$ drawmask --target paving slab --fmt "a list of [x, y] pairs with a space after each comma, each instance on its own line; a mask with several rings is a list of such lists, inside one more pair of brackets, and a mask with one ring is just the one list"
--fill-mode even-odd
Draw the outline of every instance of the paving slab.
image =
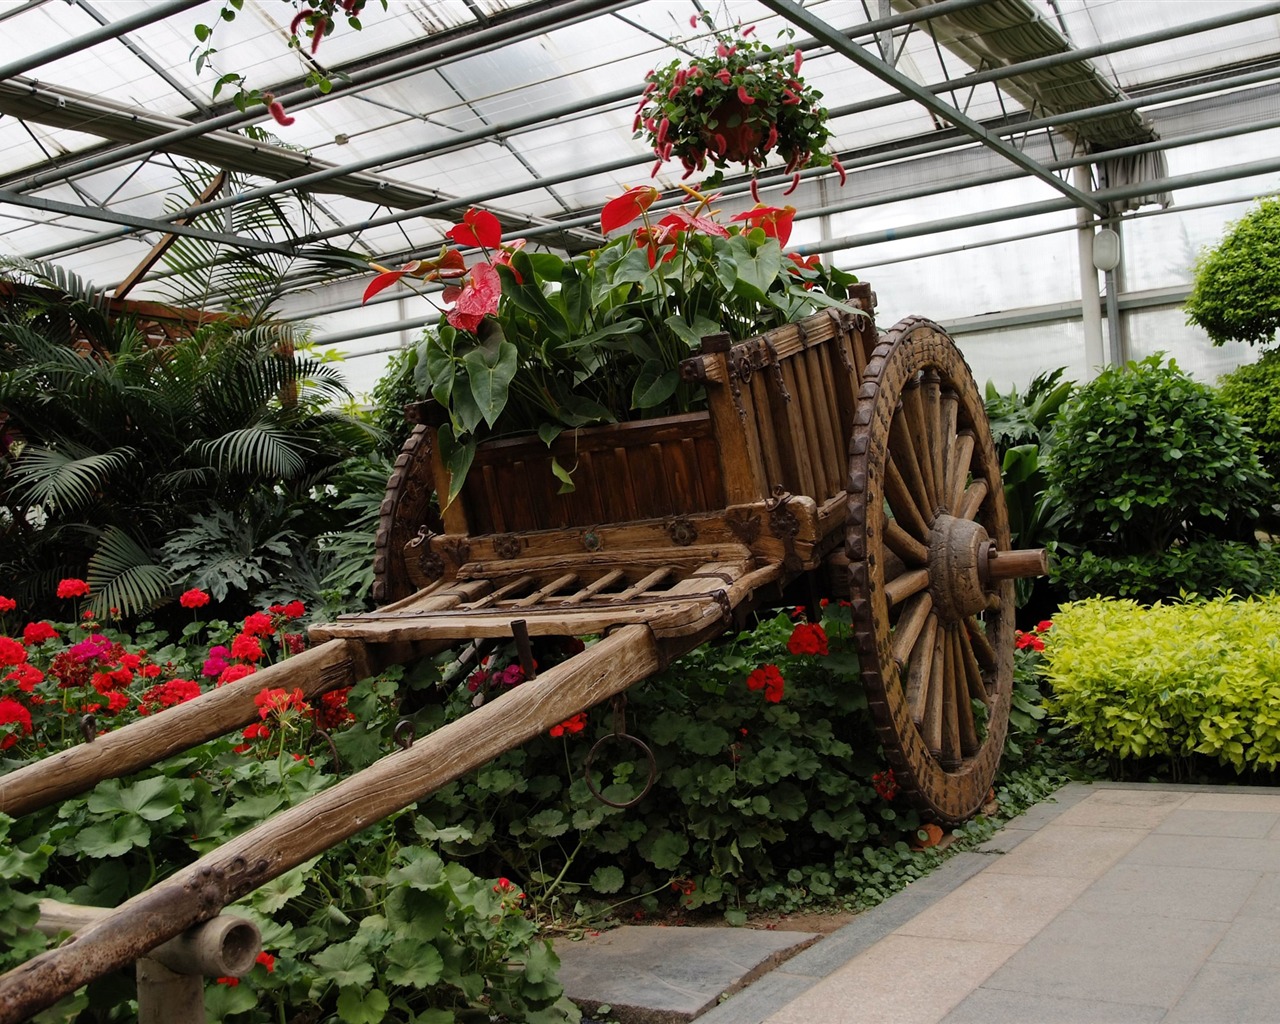
[[820, 939], [820, 934], [807, 932], [719, 927], [660, 927], [624, 926], [574, 941], [556, 941], [555, 950], [561, 961], [560, 979], [567, 995], [588, 1014], [607, 1003], [610, 1019], [623, 1024], [684, 1024], [713, 1007], [724, 995], [735, 991]]

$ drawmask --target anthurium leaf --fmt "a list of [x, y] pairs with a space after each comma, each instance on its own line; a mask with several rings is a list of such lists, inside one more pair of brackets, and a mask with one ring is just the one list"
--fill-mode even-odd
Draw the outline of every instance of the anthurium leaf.
[[737, 272], [737, 280], [734, 286], [735, 292], [743, 297], [763, 302], [767, 300], [767, 293], [781, 274], [783, 258], [776, 239], [769, 239], [752, 254], [747, 240], [740, 236], [730, 238], [730, 245], [734, 252], [734, 260]]
[[646, 409], [660, 405], [674, 394], [680, 382], [680, 371], [675, 368], [664, 370], [663, 365], [658, 359], [646, 361], [641, 367], [633, 388], [632, 399], [633, 408]]
[[562, 466], [558, 460], [553, 457], [551, 467], [552, 471], [556, 478], [560, 480], [561, 484], [557, 493], [564, 494], [573, 492], [576, 488], [571, 475], [571, 471]]
[[628, 318], [585, 335], [578, 337], [559, 347], [558, 351], [563, 352], [580, 349], [594, 345], [605, 339], [622, 335], [633, 334], [643, 331], [645, 327], [644, 321], [639, 318]]
[[451, 351], [435, 338], [428, 338], [419, 350], [419, 359], [414, 368], [415, 383], [420, 393], [428, 392], [443, 405], [447, 405], [452, 391], [456, 373], [455, 363]]
[[594, 423], [607, 423], [616, 421], [616, 416], [604, 406], [583, 396], [569, 395], [562, 402], [558, 410], [558, 415], [562, 422], [571, 426], [582, 426]]
[[444, 972], [444, 961], [439, 951], [431, 943], [412, 939], [402, 939], [393, 943], [387, 952], [387, 966], [384, 972], [387, 980], [395, 984], [406, 985], [421, 989], [427, 988], [439, 982]]
[[374, 978], [374, 970], [370, 963], [370, 952], [366, 944], [358, 940], [350, 940], [327, 946], [312, 957], [312, 965], [323, 972], [325, 981], [342, 987], [353, 986], [360, 987], [368, 984]]
[[540, 439], [549, 447], [553, 444], [556, 439], [565, 429], [562, 425], [550, 423], [543, 423], [539, 425], [537, 432]]
[[503, 340], [498, 345], [495, 353], [482, 348], [474, 349], [466, 354], [463, 360], [467, 370], [471, 393], [486, 423], [492, 427], [507, 404], [509, 386], [516, 373], [518, 362], [518, 353], [515, 345]]
[[77, 851], [87, 856], [95, 858], [118, 858], [134, 847], [147, 847], [151, 837], [150, 831], [142, 819], [131, 815], [121, 815], [85, 828], [75, 835], [71, 841]]
[[453, 502], [461, 491], [475, 455], [476, 442], [472, 440], [462, 443], [457, 442], [450, 427], [446, 424], [440, 427], [437, 435], [441, 456], [450, 474], [450, 488], [445, 502], [446, 506]]
[[377, 1024], [383, 1020], [390, 1006], [390, 1000], [379, 988], [366, 992], [356, 987], [342, 987], [337, 1002], [338, 1017], [348, 1024]]
[[624, 284], [642, 284], [656, 276], [655, 268], [650, 267], [647, 250], [641, 249], [633, 249], [628, 252], [611, 268], [612, 272], [609, 276], [611, 281], [611, 287], [617, 287]]
[[666, 325], [694, 350], [700, 349], [703, 338], [721, 331], [720, 324], [701, 315], [695, 315], [691, 324], [681, 314], [673, 314], [664, 321]]

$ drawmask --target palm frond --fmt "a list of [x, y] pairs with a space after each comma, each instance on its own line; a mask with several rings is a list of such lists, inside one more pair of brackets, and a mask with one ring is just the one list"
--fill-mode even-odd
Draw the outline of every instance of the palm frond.
[[192, 452], [224, 472], [292, 479], [305, 471], [307, 455], [313, 454], [314, 448], [296, 434], [259, 423], [259, 425], [229, 431], [218, 437], [197, 442], [191, 448]]
[[170, 599], [175, 590], [176, 579], [167, 567], [157, 564], [155, 555], [119, 527], [109, 526], [104, 530], [88, 566], [87, 581], [90, 586], [92, 610], [103, 616], [114, 607], [122, 617], [129, 617], [145, 614]]
[[133, 448], [121, 447], [104, 452], [91, 452], [72, 442], [64, 441], [60, 447], [28, 444], [9, 472], [13, 490], [23, 504], [36, 505], [55, 510], [62, 516], [75, 514], [91, 506], [110, 486], [112, 476], [126, 471], [137, 458], [137, 452]]

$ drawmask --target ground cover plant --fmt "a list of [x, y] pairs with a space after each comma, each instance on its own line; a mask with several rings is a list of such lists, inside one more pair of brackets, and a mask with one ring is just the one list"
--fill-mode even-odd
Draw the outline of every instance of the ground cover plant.
[[1216, 766], [1228, 775], [1272, 779], [1280, 758], [1280, 659], [1274, 639], [1280, 626], [1280, 597], [1273, 595], [1243, 599], [1227, 596], [1144, 607], [1130, 600], [1096, 599], [1067, 604], [1059, 611], [1045, 646], [1045, 674], [1052, 688], [1052, 711], [1085, 748], [1109, 759], [1114, 773], [1146, 772], [1150, 767], [1183, 779], [1196, 767]]
[[[577, 1013], [561, 999], [546, 932], [622, 922], [692, 920], [711, 913], [739, 923], [753, 912], [867, 907], [925, 873], [943, 857], [937, 843], [964, 845], [991, 833], [993, 821], [981, 817], [948, 838], [903, 806], [865, 716], [846, 610], [837, 601], [814, 623], [798, 611], [771, 616], [730, 642], [701, 648], [629, 694], [625, 726], [652, 746], [660, 773], [649, 796], [630, 809], [613, 808], [592, 798], [581, 771], [592, 740], [605, 738], [592, 780], [605, 796], [620, 804], [638, 796], [648, 773], [632, 747], [611, 739], [615, 719], [609, 707], [586, 712], [269, 884], [229, 910], [259, 923], [267, 952], [247, 977], [207, 985], [211, 1019], [237, 1022], [315, 1019], [462, 1021], [472, 1012], [506, 1021], [571, 1021]], [[296, 803], [391, 750], [395, 726], [407, 715], [421, 733], [524, 681], [505, 651], [495, 650], [487, 663], [459, 676], [447, 661], [400, 668], [310, 703], [281, 687], [259, 691], [260, 720], [244, 730], [16, 821], [4, 819], [0, 928], [6, 968], [29, 957], [43, 942], [29, 930], [37, 897], [113, 906], [274, 811]], [[27, 622], [9, 598], [0, 598], [0, 773], [82, 740], [82, 728], [113, 729], [221, 685], [254, 686], [253, 671], [300, 648], [305, 608], [290, 601], [234, 622], [208, 617], [208, 594], [192, 590], [181, 600], [192, 621], [174, 636], [144, 624], [129, 634], [84, 612], [87, 584], [65, 580], [65, 617]], [[1065, 779], [1040, 734], [1034, 643], [1022, 639], [1006, 765], [995, 794], [1006, 814], [1041, 798]], [[90, 986], [49, 1019], [89, 1021], [130, 1020], [131, 983], [114, 976]], [[543, 664], [573, 653], [573, 644], [537, 652]]]

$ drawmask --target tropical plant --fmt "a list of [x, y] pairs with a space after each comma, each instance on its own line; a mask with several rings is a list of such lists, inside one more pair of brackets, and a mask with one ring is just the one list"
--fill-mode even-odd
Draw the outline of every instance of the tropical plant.
[[[474, 208], [447, 235], [455, 244], [479, 248], [485, 258], [468, 266], [459, 248], [446, 246], [434, 259], [414, 261], [397, 271], [381, 268], [366, 290], [365, 299], [402, 279], [445, 283], [442, 300], [452, 307], [417, 347], [413, 374], [419, 389], [447, 410], [449, 420], [438, 431], [441, 449], [452, 475], [451, 501], [460, 489], [480, 438], [536, 431], [549, 444], [566, 428], [689, 409], [703, 401], [702, 392], [681, 378], [679, 366], [709, 334], [725, 332], [740, 339], [828, 306], [842, 307], [852, 275], [822, 267], [817, 258], [785, 253], [795, 209], [759, 206], [737, 215], [726, 229], [709, 209], [715, 198], [687, 189], [692, 200], [655, 221], [648, 212], [661, 193], [653, 187], [639, 185], [604, 206], [600, 224], [605, 235], [641, 219], [641, 225], [585, 255], [569, 258], [525, 251], [524, 240], [503, 242], [497, 218]], [[566, 486], [572, 486], [568, 469], [553, 467]]]
[[754, 37], [754, 26], [720, 31], [704, 11], [690, 17], [692, 28], [702, 22], [711, 32], [705, 43], [715, 50], [687, 61], [680, 59], [647, 73], [645, 89], [633, 123], [636, 136], [644, 139], [657, 156], [654, 176], [666, 160], [676, 157], [684, 165], [686, 178], [706, 170], [708, 162], [717, 170], [703, 182], [706, 187], [719, 184], [728, 163], [740, 164], [750, 173], [755, 197], [755, 175], [775, 151], [785, 160], [787, 173], [794, 175], [793, 188], [803, 167], [834, 165], [844, 184], [845, 172], [838, 159], [824, 149], [832, 134], [827, 127], [828, 112], [821, 104], [822, 94], [799, 77], [804, 54], [794, 46], [773, 47]]
[[[251, 520], [270, 505], [279, 524], [293, 522], [302, 539], [335, 527], [334, 512], [314, 492], [347, 456], [371, 449], [376, 436], [368, 424], [331, 406], [347, 392], [335, 368], [310, 355], [286, 327], [272, 323], [247, 328], [228, 318], [206, 322], [172, 344], [154, 345], [129, 316], [112, 317], [92, 288], [53, 267], [9, 261], [10, 272], [19, 282], [41, 288], [19, 292], [0, 314], [0, 408], [5, 412], [5, 444], [0, 456], [1, 579], [13, 579], [24, 604], [48, 599], [61, 576], [87, 577], [94, 586], [96, 611], [115, 607], [130, 617], [172, 600], [197, 565], [211, 573], [207, 583], [252, 595], [252, 572], [229, 568], [217, 583], [213, 537], [221, 537], [230, 560], [245, 555], [244, 534], [256, 532], [264, 543], [251, 558], [279, 557], [292, 540]], [[200, 557], [177, 564], [165, 558], [162, 544], [191, 527], [203, 537], [188, 542]], [[264, 562], [258, 576], [271, 572]]]
[[1193, 288], [1184, 305], [1188, 323], [1202, 327], [1216, 346], [1232, 341], [1265, 346], [1273, 342], [1280, 323], [1280, 197], [1265, 197], [1257, 206], [1232, 226], [1217, 245], [1204, 251], [1197, 260]]
[[1065, 367], [1037, 374], [1020, 394], [1016, 386], [1003, 394], [991, 380], [986, 383], [984, 403], [997, 453], [1001, 460], [1010, 448], [1028, 444], [1046, 448], [1051, 438], [1055, 418], [1076, 387], [1075, 382], [1062, 380]]

